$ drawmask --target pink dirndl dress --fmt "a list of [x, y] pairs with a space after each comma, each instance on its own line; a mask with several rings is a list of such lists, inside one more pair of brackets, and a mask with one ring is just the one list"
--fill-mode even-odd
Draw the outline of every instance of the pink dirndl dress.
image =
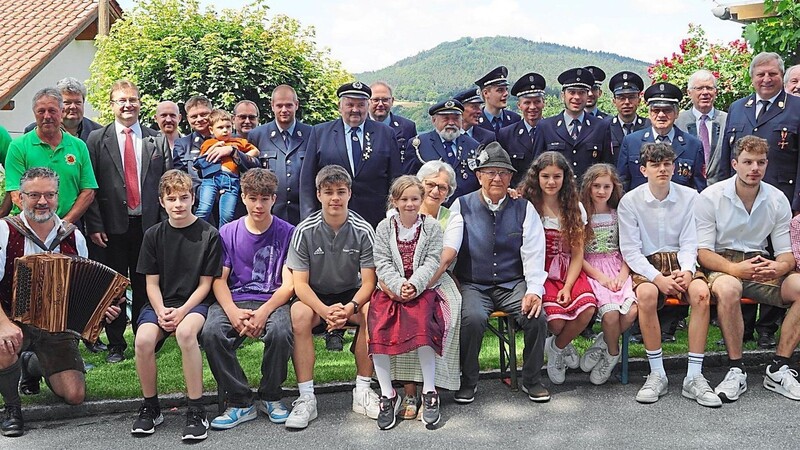
[[557, 224], [557, 219], [543, 218], [546, 242], [545, 255], [545, 266], [548, 276], [544, 284], [545, 293], [543, 299], [543, 307], [548, 321], [559, 319], [568, 321], [576, 319], [582, 312], [597, 305], [597, 301], [584, 271], [581, 271], [571, 290], [572, 302], [565, 307], [556, 303], [557, 293], [563, 288], [571, 258], [569, 247], [566, 243], [562, 243], [562, 236]]
[[[619, 248], [619, 232], [616, 211], [612, 210], [611, 214], [594, 214], [591, 223], [594, 234], [594, 238], [586, 244], [584, 258], [589, 264], [607, 276], [614, 278], [619, 274], [623, 261]], [[588, 279], [597, 299], [598, 308], [601, 316], [608, 311], [619, 310], [620, 305], [627, 305], [621, 313], [625, 314], [635, 300], [635, 295], [632, 288], [632, 280], [630, 275], [620, 290], [616, 292], [610, 290], [597, 281], [590, 277]]]

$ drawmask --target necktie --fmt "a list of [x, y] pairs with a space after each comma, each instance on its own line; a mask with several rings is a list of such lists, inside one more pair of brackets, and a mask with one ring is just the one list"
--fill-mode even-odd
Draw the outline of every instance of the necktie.
[[284, 144], [287, 151], [289, 150], [290, 142], [291, 138], [287, 130], [283, 130], [281, 134], [283, 139]]
[[756, 116], [756, 120], [757, 122], [762, 115], [766, 112], [771, 102], [768, 100], [760, 100], [759, 103], [761, 103], [762, 107]]
[[351, 128], [352, 151], [353, 165], [353, 169], [355, 173], [360, 166], [362, 158], [362, 149], [359, 138], [357, 134], [358, 128]]
[[495, 133], [497, 133], [501, 127], [501, 119], [497, 117], [493, 117], [492, 121], [491, 121], [493, 129], [494, 129]]
[[710, 155], [710, 145], [709, 132], [707, 124], [708, 115], [701, 115], [700, 125], [698, 133], [703, 146], [706, 165], [709, 163]]
[[671, 142], [669, 136], [665, 135], [659, 135], [656, 140], [657, 143], [671, 144]]
[[580, 123], [578, 119], [573, 119], [571, 123], [571, 130], [570, 134], [573, 140], [576, 140], [578, 136], [579, 132], [579, 125]]
[[622, 126], [624, 133], [625, 137], [626, 136], [632, 133], [633, 129], [633, 124], [631, 123], [623, 123]]
[[537, 129], [536, 127], [532, 127], [529, 131], [529, 135], [532, 143], [536, 140], [535, 139]]
[[448, 158], [448, 162], [454, 169], [458, 161], [457, 155], [455, 151], [455, 145], [453, 141], [445, 141], [444, 144], [446, 154]]
[[123, 163], [125, 179], [127, 203], [129, 209], [136, 209], [140, 203], [140, 193], [139, 180], [137, 170], [137, 165], [132, 135], [132, 130], [125, 127], [124, 132], [126, 136], [124, 146], [124, 159]]

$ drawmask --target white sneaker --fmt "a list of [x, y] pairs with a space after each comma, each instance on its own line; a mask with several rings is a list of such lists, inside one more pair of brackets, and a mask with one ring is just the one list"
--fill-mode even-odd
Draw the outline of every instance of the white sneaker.
[[555, 339], [555, 336], [551, 336], [546, 339], [544, 347], [547, 354], [547, 374], [552, 383], [557, 384], [563, 384], [565, 380], [566, 364], [564, 360], [564, 351], [557, 350], [554, 343]]
[[380, 397], [370, 388], [353, 388], [353, 395], [352, 410], [359, 414], [365, 415], [372, 419], [377, 419], [380, 411]]
[[642, 388], [637, 392], [636, 401], [643, 403], [654, 403], [658, 401], [660, 397], [668, 393], [668, 381], [666, 377], [662, 377], [658, 372], [651, 372], [647, 377], [647, 379]]
[[583, 372], [591, 372], [595, 366], [599, 363], [604, 356], [604, 351], [608, 348], [603, 337], [603, 332], [599, 332], [593, 343], [586, 351], [580, 360], [580, 367]]
[[724, 402], [735, 402], [741, 395], [747, 391], [747, 376], [739, 367], [731, 367], [722, 382], [718, 384], [714, 391], [720, 398]]
[[777, 372], [770, 372], [772, 365], [768, 365], [766, 369], [766, 375], [763, 384], [766, 389], [773, 391], [793, 400], [800, 400], [800, 383], [797, 379], [798, 373], [795, 369], [790, 369], [787, 365], [783, 365]]
[[293, 408], [285, 422], [285, 427], [293, 429], [303, 429], [307, 427], [310, 421], [317, 418], [317, 403], [315, 395], [306, 394], [302, 394], [299, 398], [292, 403]]
[[611, 356], [605, 348], [599, 351], [601, 357], [599, 363], [597, 363], [591, 371], [590, 378], [591, 383], [597, 385], [601, 385], [607, 382], [620, 358], [621, 353]]
[[716, 408], [722, 406], [722, 401], [718, 395], [711, 388], [708, 382], [702, 374], [698, 374], [691, 378], [687, 377], [683, 380], [682, 394], [684, 397], [696, 400], [699, 405]]
[[577, 351], [571, 342], [570, 342], [563, 351], [564, 360], [567, 367], [571, 369], [577, 369], [580, 364], [580, 357]]

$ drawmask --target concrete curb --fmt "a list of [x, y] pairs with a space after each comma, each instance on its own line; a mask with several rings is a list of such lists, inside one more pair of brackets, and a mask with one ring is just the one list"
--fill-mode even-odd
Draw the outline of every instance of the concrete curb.
[[[50, 421], [128, 412], [133, 413], [138, 410], [141, 403], [141, 398], [118, 400], [98, 400], [88, 401], [76, 406], [72, 406], [61, 403], [41, 405], [31, 405], [23, 406], [23, 413], [26, 421]], [[743, 356], [744, 364], [748, 367], [754, 368], [764, 365], [770, 361], [774, 351], [770, 350], [754, 350], [745, 352]], [[317, 393], [345, 392], [354, 388], [354, 382], [337, 382], [314, 387]], [[722, 367], [727, 364], [727, 356], [725, 352], [712, 352], [705, 355], [704, 368]], [[169, 394], [160, 397], [162, 408], [167, 409], [185, 406], [186, 400], [184, 394]], [[665, 368], [670, 371], [676, 371], [686, 369], [687, 356], [671, 356], [664, 359]], [[631, 375], [645, 374], [650, 370], [646, 358], [632, 358], [629, 362], [629, 371]], [[217, 402], [217, 392], [208, 392], [203, 395], [204, 404], [216, 406]], [[500, 377], [499, 370], [481, 372], [481, 379], [496, 379]], [[284, 389], [285, 397], [293, 397], [299, 395], [297, 389]], [[209, 414], [215, 414], [215, 409], [209, 408]], [[543, 367], [543, 377], [547, 376]], [[621, 368], [618, 364], [616, 372]]]

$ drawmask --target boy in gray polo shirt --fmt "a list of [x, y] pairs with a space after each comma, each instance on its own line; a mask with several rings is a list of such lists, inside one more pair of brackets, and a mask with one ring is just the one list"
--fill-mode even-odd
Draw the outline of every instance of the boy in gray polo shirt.
[[379, 398], [370, 386], [373, 366], [367, 350], [366, 335], [361, 328], [366, 319], [361, 309], [369, 300], [376, 286], [376, 276], [372, 250], [374, 239], [374, 231], [370, 224], [353, 211], [347, 210], [351, 194], [351, 177], [345, 169], [337, 165], [329, 165], [320, 170], [316, 177], [317, 197], [321, 204], [321, 210], [314, 213], [298, 224], [293, 235], [287, 259], [287, 266], [292, 270], [297, 300], [292, 304], [291, 313], [295, 343], [293, 359], [300, 394], [285, 424], [287, 428], [298, 429], [306, 428], [309, 422], [317, 417], [317, 403], [314, 395], [313, 370], [315, 359], [313, 340], [314, 331], [342, 329], [347, 323], [359, 326], [353, 347], [357, 371], [356, 386], [353, 391], [353, 411], [376, 420], [379, 410]]

